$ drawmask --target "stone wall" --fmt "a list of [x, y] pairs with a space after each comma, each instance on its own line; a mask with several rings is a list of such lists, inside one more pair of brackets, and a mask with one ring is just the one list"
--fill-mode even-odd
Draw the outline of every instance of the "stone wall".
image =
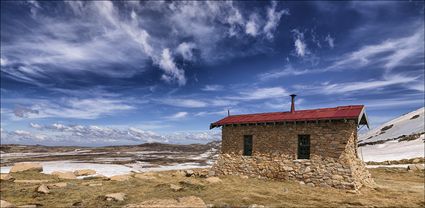
[[[223, 127], [222, 138], [222, 152], [217, 162], [214, 164], [213, 169], [218, 175], [246, 175], [254, 177], [264, 177], [299, 181], [311, 186], [333, 187], [347, 189], [357, 189], [364, 185], [373, 185], [374, 183], [364, 164], [357, 156], [357, 127], [354, 121], [341, 122], [332, 122], [278, 125], [252, 126], [227, 126]], [[306, 160], [297, 159], [298, 137], [299, 134], [306, 134], [310, 135], [310, 159]], [[243, 135], [253, 135], [253, 156], [243, 156]]]

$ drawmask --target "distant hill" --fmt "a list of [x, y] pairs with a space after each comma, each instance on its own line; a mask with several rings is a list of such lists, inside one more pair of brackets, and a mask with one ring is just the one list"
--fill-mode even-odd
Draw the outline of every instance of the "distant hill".
[[372, 161], [379, 162], [387, 160], [393, 160], [408, 159], [416, 157], [424, 157], [424, 108], [421, 108], [401, 116], [363, 134], [359, 135], [359, 154], [363, 159], [365, 161]]

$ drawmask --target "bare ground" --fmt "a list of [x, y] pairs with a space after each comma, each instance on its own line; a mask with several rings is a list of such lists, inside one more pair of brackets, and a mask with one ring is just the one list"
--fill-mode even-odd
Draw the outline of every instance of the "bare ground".
[[[185, 177], [172, 171], [153, 173], [156, 179], [151, 180], [147, 179], [132, 178], [128, 181], [121, 182], [113, 181], [106, 181], [101, 179], [69, 180], [58, 179], [50, 175], [32, 172], [13, 174], [15, 179], [47, 179], [53, 182], [68, 182], [68, 187], [52, 189], [50, 194], [41, 194], [36, 192], [38, 184], [29, 184], [15, 183], [11, 181], [1, 182], [1, 198], [17, 205], [36, 204], [46, 207], [70, 207], [74, 206], [89, 207], [118, 207], [128, 204], [132, 204], [152, 199], [167, 199], [193, 195], [202, 198], [206, 204], [210, 204], [216, 207], [246, 207], [253, 204], [265, 205], [271, 207], [425, 207], [424, 190], [424, 172], [408, 172], [403, 169], [378, 168], [370, 170], [378, 185], [378, 188], [362, 188], [359, 194], [353, 194], [346, 191], [330, 188], [324, 188], [310, 187], [289, 181], [278, 181], [267, 179], [260, 179], [252, 178], [246, 179], [236, 176], [221, 177], [222, 183], [210, 184], [203, 178]], [[105, 201], [103, 195], [117, 192], [122, 192], [127, 194], [126, 200], [122, 202]], [[181, 185], [184, 189], [176, 192], [170, 189], [169, 184]], [[93, 187], [82, 185], [87, 182], [101, 183], [104, 185]]]

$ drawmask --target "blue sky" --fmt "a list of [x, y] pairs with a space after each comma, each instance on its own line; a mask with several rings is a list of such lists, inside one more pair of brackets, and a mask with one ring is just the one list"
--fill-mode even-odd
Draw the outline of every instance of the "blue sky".
[[270, 1], [248, 2], [162, 2], [56, 1], [1, 1], [1, 142], [7, 143], [62, 145], [96, 145], [135, 144], [144, 142], [203, 143], [220, 137], [220, 130], [208, 130], [209, 124], [225, 116], [228, 108], [231, 114], [283, 111], [290, 109], [289, 94], [296, 93], [296, 109], [304, 109], [356, 104], [365, 104], [372, 127], [400, 115], [424, 106], [424, 3], [420, 1], [398, 2], [348, 2], [274, 2]]

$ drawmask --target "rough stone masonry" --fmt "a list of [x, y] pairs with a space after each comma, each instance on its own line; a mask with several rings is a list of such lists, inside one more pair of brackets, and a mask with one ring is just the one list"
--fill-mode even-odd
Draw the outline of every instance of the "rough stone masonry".
[[[295, 180], [310, 186], [331, 187], [345, 189], [358, 189], [364, 185], [369, 186], [373, 186], [374, 182], [370, 174], [367, 170], [363, 162], [358, 158], [357, 149], [357, 122], [354, 120], [338, 120], [332, 121], [303, 122], [288, 122], [271, 125], [223, 125], [222, 130], [222, 151], [218, 160], [212, 167], [216, 175], [245, 175], [253, 177], [263, 177], [287, 180]], [[310, 135], [310, 159], [297, 159], [298, 135]], [[252, 156], [243, 156], [244, 144], [244, 135], [252, 135]]]

